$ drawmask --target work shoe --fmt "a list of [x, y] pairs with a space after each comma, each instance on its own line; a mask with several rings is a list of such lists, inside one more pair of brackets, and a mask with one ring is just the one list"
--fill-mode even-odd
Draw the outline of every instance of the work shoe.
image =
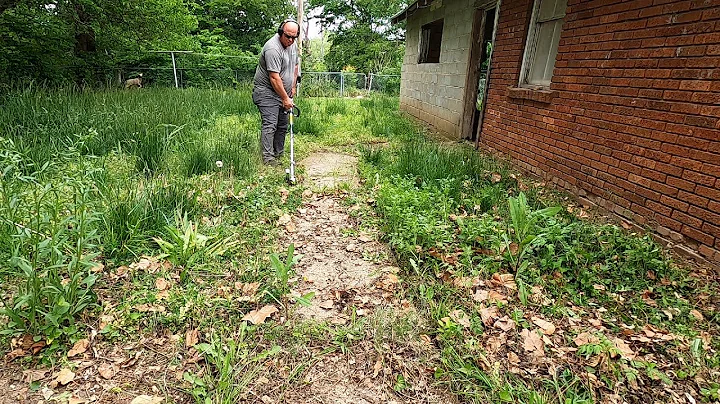
[[265, 161], [264, 164], [268, 166], [277, 167], [281, 165], [280, 161], [276, 159], [272, 159], [272, 160]]

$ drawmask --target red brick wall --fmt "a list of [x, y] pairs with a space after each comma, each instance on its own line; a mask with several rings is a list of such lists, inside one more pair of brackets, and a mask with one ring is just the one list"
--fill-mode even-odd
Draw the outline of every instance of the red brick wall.
[[720, 0], [569, 0], [553, 77], [550, 94], [517, 90], [518, 82], [533, 0], [504, 0], [502, 4], [492, 64], [489, 98], [481, 135], [482, 146], [512, 158], [520, 167], [545, 177], [640, 225], [649, 226], [667, 239], [683, 244], [711, 261], [720, 262]]

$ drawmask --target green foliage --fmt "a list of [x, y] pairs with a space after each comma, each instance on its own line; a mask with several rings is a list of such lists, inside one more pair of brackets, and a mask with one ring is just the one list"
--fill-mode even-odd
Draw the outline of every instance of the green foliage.
[[282, 19], [293, 14], [293, 10], [289, 2], [280, 0], [196, 0], [193, 5], [193, 13], [198, 19], [198, 29], [202, 32], [223, 35], [233, 47], [245, 50], [259, 50], [267, 39], [271, 37]]
[[[60, 341], [64, 342], [76, 335], [83, 328], [76, 320], [86, 309], [91, 309], [97, 304], [93, 288], [98, 276], [90, 270], [95, 266], [99, 237], [96, 226], [99, 216], [92, 203], [95, 196], [92, 182], [94, 167], [81, 164], [54, 182], [49, 179], [57, 166], [49, 164], [38, 166], [29, 165], [30, 172], [23, 175], [21, 168], [23, 157], [16, 149], [12, 141], [0, 137], [0, 169], [3, 179], [0, 183], [0, 237], [5, 243], [0, 253], [5, 263], [0, 266], [0, 275], [7, 277], [1, 285], [12, 289], [11, 298], [3, 301], [0, 313], [9, 319], [1, 333], [7, 335], [31, 334], [36, 340], [43, 339], [56, 350]], [[60, 161], [69, 162], [79, 158], [78, 148], [72, 147], [60, 156]]]
[[508, 245], [508, 250], [511, 260], [514, 261], [514, 268], [516, 273], [520, 271], [521, 265], [521, 261], [526, 267], [527, 263], [522, 260], [537, 237], [538, 222], [555, 216], [561, 209], [560, 207], [550, 207], [538, 210], [530, 210], [525, 194], [522, 191], [517, 198], [512, 197], [508, 197], [509, 212], [511, 219], [511, 225], [509, 235], [517, 247], [517, 254], [513, 253], [509, 242]]
[[349, 2], [341, 0], [311, 0], [308, 7], [318, 13], [313, 17], [319, 19], [322, 27], [335, 31], [331, 38], [332, 44], [325, 56], [325, 62], [330, 71], [343, 71], [347, 66], [359, 72], [370, 73], [378, 73], [390, 68], [397, 68], [401, 65], [404, 49], [403, 43], [397, 40], [402, 26], [390, 25], [390, 17], [402, 9], [404, 2], [397, 0], [384, 0], [380, 1], [364, 0]]
[[[189, 56], [184, 57], [182, 66], [203, 69], [186, 72], [183, 82], [187, 85], [203, 85], [207, 78], [216, 79], [223, 75], [215, 70], [219, 67], [247, 71], [257, 63], [256, 54], [262, 45], [273, 33], [278, 22], [289, 15], [292, 9], [289, 2], [281, 0], [264, 1], [216, 0], [189, 2], [178, 0], [130, 0], [100, 3], [90, 0], [63, 0], [49, 4], [36, 2], [12, 2], [0, 10], [0, 73], [7, 79], [4, 84], [28, 80], [57, 84], [72, 82], [82, 85], [118, 85], [124, 71], [132, 74], [149, 67], [170, 67], [170, 55], [149, 52], [160, 50], [184, 50], [206, 55], [225, 54], [234, 58], [199, 57]], [[143, 78], [147, 81], [173, 80], [171, 71], [153, 70]], [[223, 74], [229, 83], [238, 81], [234, 72], [230, 71]]]
[[397, 41], [390, 40], [381, 34], [373, 31], [370, 27], [360, 26], [346, 29], [332, 36], [332, 44], [325, 57], [325, 62], [329, 71], [344, 71], [349, 67], [359, 72], [372, 73], [379, 73], [390, 67], [395, 67], [401, 65], [404, 52], [404, 43]]
[[224, 239], [220, 239], [214, 236], [208, 236], [199, 232], [196, 225], [190, 220], [188, 220], [186, 213], [176, 212], [176, 226], [166, 226], [165, 233], [169, 239], [165, 240], [159, 237], [153, 238], [163, 252], [161, 258], [167, 257], [174, 265], [181, 266], [186, 270], [181, 273], [181, 280], [185, 281], [187, 279], [187, 269], [197, 263], [209, 258], [213, 258], [222, 255], [227, 251], [232, 249], [239, 243], [232, 236]]

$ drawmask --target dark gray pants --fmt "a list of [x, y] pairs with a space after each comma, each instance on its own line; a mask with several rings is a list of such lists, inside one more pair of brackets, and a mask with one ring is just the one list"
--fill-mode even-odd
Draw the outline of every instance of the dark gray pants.
[[253, 91], [253, 101], [258, 108], [261, 116], [261, 129], [260, 144], [263, 161], [266, 163], [280, 157], [283, 153], [288, 124], [288, 117], [279, 101], [271, 95], [265, 94], [261, 91]]

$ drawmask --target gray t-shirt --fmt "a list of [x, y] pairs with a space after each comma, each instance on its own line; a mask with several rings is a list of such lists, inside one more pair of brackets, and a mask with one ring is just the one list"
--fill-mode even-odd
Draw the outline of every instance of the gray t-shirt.
[[269, 77], [269, 72], [275, 72], [280, 74], [286, 93], [290, 96], [294, 79], [294, 75], [295, 67], [298, 63], [297, 48], [295, 42], [285, 49], [282, 45], [279, 34], [276, 34], [266, 42], [262, 50], [256, 70], [254, 78], [254, 91], [264, 96], [270, 96], [281, 102], [280, 96], [273, 90]]

